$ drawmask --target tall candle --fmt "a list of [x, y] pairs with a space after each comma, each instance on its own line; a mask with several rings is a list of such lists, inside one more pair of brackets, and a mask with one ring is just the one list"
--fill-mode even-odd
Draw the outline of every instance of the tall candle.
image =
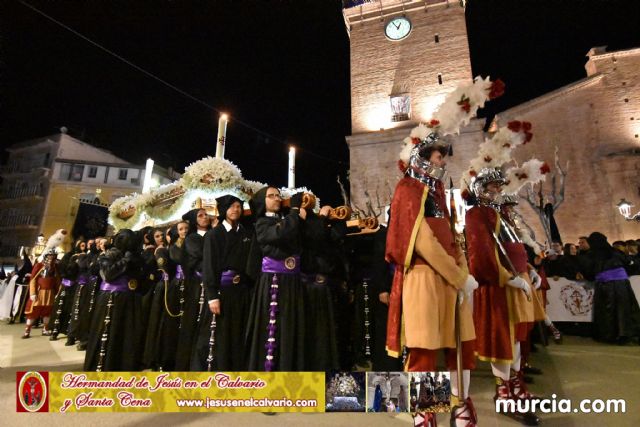
[[288, 178], [288, 188], [295, 188], [295, 147], [290, 147], [289, 154]]
[[226, 141], [226, 137], [228, 118], [227, 114], [221, 114], [219, 119], [218, 126], [218, 130], [216, 150], [216, 158], [224, 158], [224, 154]]
[[142, 192], [144, 194], [148, 193], [151, 187], [152, 181], [152, 174], [154, 165], [154, 161], [150, 158], [148, 158], [146, 162], [146, 165], [144, 177]]

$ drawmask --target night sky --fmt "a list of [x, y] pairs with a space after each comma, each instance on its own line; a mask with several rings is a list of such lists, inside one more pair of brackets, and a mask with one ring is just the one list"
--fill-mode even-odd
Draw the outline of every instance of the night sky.
[[[32, 6], [196, 98], [190, 99], [101, 50], [15, 0], [0, 1], [0, 144], [2, 148], [16, 142], [55, 133], [64, 125], [72, 135], [140, 165], [149, 156], [162, 166], [172, 166], [180, 171], [191, 162], [214, 153], [218, 113], [202, 103], [231, 114], [225, 156], [239, 166], [246, 178], [285, 186], [288, 144], [299, 146], [296, 183], [313, 189], [326, 203], [340, 201], [335, 176], [340, 173], [344, 177], [348, 168], [348, 150], [343, 136], [350, 135], [349, 46], [339, 1], [322, 0], [310, 1], [99, 1], [25, 0]], [[503, 78], [507, 85], [507, 93], [481, 113], [485, 117], [584, 77], [585, 54], [592, 46], [605, 45], [614, 50], [640, 46], [640, 3], [636, 0], [470, 0], [466, 11], [473, 73]]]

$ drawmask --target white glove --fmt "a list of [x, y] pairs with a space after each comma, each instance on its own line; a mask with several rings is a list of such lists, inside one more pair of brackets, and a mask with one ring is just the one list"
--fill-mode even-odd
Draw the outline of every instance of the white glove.
[[529, 275], [536, 290], [540, 289], [541, 283], [542, 285], [542, 280], [539, 274], [533, 269], [529, 270]]
[[515, 277], [507, 282], [508, 285], [515, 288], [522, 289], [525, 293], [526, 295], [529, 300], [530, 296], [531, 291], [529, 285], [523, 278], [519, 277]]
[[469, 274], [462, 288], [459, 292], [459, 302], [460, 306], [463, 303], [465, 294], [470, 299], [474, 290], [478, 288], [479, 284], [473, 276]]
[[30, 299], [35, 302], [37, 298], [37, 295], [35, 294], [33, 295], [32, 296], [31, 294]]

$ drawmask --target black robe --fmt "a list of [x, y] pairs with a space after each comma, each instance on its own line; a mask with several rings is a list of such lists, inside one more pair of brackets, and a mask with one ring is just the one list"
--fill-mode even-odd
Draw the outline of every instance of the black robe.
[[71, 341], [86, 341], [88, 328], [83, 326], [83, 320], [86, 325], [86, 313], [91, 305], [90, 301], [91, 295], [91, 285], [95, 285], [97, 280], [94, 276], [92, 280], [90, 272], [90, 263], [92, 258], [89, 253], [77, 254], [76, 261], [78, 271], [76, 285], [76, 291], [73, 303], [69, 327], [68, 339]]
[[[299, 274], [277, 274], [279, 282], [277, 302], [278, 306], [276, 321], [276, 346], [274, 354], [273, 371], [302, 371], [305, 367], [305, 315], [304, 298]], [[282, 260], [301, 253], [300, 228], [301, 220], [297, 212], [293, 211], [283, 219], [262, 216], [257, 219], [255, 227], [255, 240], [261, 251], [262, 256]], [[247, 335], [249, 355], [248, 364], [248, 371], [264, 371], [267, 352], [265, 345], [267, 343], [272, 281], [274, 274], [260, 272], [250, 307]], [[257, 210], [252, 205], [252, 212]]]
[[353, 356], [355, 359], [355, 363], [362, 364], [371, 359], [373, 350], [375, 346], [374, 342], [376, 329], [374, 311], [374, 299], [378, 298], [375, 283], [377, 267], [375, 254], [376, 238], [374, 234], [363, 234], [350, 237], [347, 242], [349, 246], [349, 287], [354, 299], [349, 312], [349, 323], [351, 327]]
[[[143, 311], [147, 316], [147, 326], [145, 332], [145, 341], [143, 357], [143, 367], [146, 369], [158, 370], [160, 366], [159, 355], [159, 346], [160, 342], [159, 335], [161, 323], [161, 318], [165, 309], [165, 289], [170, 282], [171, 275], [175, 274], [175, 265], [170, 261], [169, 252], [167, 248], [162, 247], [155, 250], [154, 255], [157, 267], [156, 280], [149, 292], [143, 298]], [[167, 274], [167, 285], [163, 277], [163, 273]]]
[[303, 274], [302, 278], [305, 304], [306, 325], [305, 338], [305, 348], [315, 350], [307, 352], [305, 359], [305, 371], [330, 371], [338, 368], [338, 354], [336, 332], [336, 325], [333, 307], [332, 289], [340, 284], [343, 278], [339, 266], [340, 260], [337, 255], [340, 251], [346, 231], [344, 222], [332, 222], [309, 211], [302, 227], [303, 233], [302, 270]]
[[634, 267], [629, 263], [628, 257], [614, 249], [592, 250], [589, 254], [589, 267], [583, 270], [583, 275], [589, 280], [595, 280], [595, 287], [593, 299], [593, 338], [599, 341], [624, 343], [631, 338], [640, 336], [640, 309], [635, 295], [628, 279], [603, 282], [596, 279], [598, 273], [618, 268], [623, 268], [629, 273], [629, 269]]
[[196, 231], [186, 236], [184, 244], [183, 265], [185, 276], [183, 299], [183, 314], [181, 317], [177, 345], [175, 371], [188, 371], [190, 367], [192, 352], [198, 332], [201, 319], [200, 313], [202, 308], [206, 305], [202, 283], [202, 258], [203, 236], [200, 236]]
[[390, 294], [394, 271], [394, 267], [385, 261], [385, 250], [387, 231], [387, 227], [381, 226], [375, 235], [372, 262], [372, 269], [373, 279], [370, 298], [373, 314], [372, 358], [373, 370], [378, 371], [402, 371], [402, 362], [401, 358], [393, 358], [388, 355], [385, 348], [388, 311], [388, 305], [380, 301], [379, 294], [386, 292]]
[[[178, 337], [183, 306], [180, 302], [184, 293], [184, 279], [176, 278], [177, 268], [183, 260], [183, 248], [172, 244], [168, 249], [161, 248], [156, 251], [156, 260], [160, 275], [160, 280], [155, 284], [147, 325], [144, 355], [144, 363], [146, 367], [156, 370], [171, 371], [175, 369], [175, 365]], [[166, 273], [166, 281], [162, 276], [162, 272]]]
[[61, 285], [60, 289], [55, 298], [51, 314], [47, 328], [52, 331], [51, 340], [56, 340], [59, 334], [63, 334], [68, 335], [68, 329], [74, 305], [77, 286], [76, 282], [79, 271], [76, 261], [79, 254], [76, 251], [65, 254], [58, 266], [62, 279], [72, 282], [70, 286], [65, 286]]
[[[214, 341], [212, 370], [221, 371], [246, 371], [246, 352], [245, 337], [250, 301], [251, 281], [246, 272], [251, 242], [251, 235], [242, 225], [236, 230], [227, 230], [221, 222], [217, 227], [207, 233], [204, 237], [203, 260], [203, 281], [205, 288], [205, 305], [202, 310], [197, 341], [193, 351], [191, 369], [195, 371], [206, 371], [208, 367], [207, 359], [210, 350], [211, 324], [213, 316], [207, 302], [216, 299], [220, 300], [221, 312], [216, 318]], [[220, 282], [222, 271], [235, 270], [240, 276], [240, 282], [229, 286], [221, 287]]]
[[[84, 371], [135, 371], [140, 370], [144, 342], [141, 315], [141, 295], [145, 290], [139, 285], [142, 273], [142, 263], [138, 254], [130, 252], [122, 253], [119, 249], [113, 248], [108, 250], [97, 259], [100, 265], [100, 275], [103, 280], [110, 282], [123, 278], [130, 284], [130, 288], [124, 291], [108, 292], [100, 292], [96, 302], [88, 337], [87, 348], [84, 365]], [[101, 363], [100, 351], [104, 351], [104, 356]], [[111, 321], [106, 322], [107, 315]]]

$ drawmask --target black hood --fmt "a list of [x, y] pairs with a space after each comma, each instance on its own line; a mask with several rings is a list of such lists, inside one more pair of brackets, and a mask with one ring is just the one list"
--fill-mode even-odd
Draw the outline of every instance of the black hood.
[[82, 253], [83, 251], [80, 250], [80, 244], [82, 243], [86, 243], [84, 240], [80, 239], [79, 239], [75, 241], [73, 250], [72, 251], [73, 255], [74, 254]]
[[177, 224], [175, 224], [169, 228], [168, 234], [170, 238], [170, 245], [175, 245], [179, 238], [178, 230], [177, 228]]
[[128, 252], [134, 252], [138, 251], [141, 245], [141, 241], [137, 233], [131, 230], [127, 229], [123, 229], [116, 234], [113, 239], [113, 247], [120, 250], [123, 253]]
[[226, 217], [226, 213], [229, 208], [233, 203], [238, 202], [240, 203], [242, 209], [243, 204], [243, 200], [242, 200], [235, 196], [231, 195], [227, 195], [220, 197], [216, 198], [216, 204], [218, 211], [218, 218], [221, 223]]
[[603, 234], [599, 232], [592, 232], [587, 239], [590, 247], [590, 250], [596, 253], [604, 254], [613, 252], [614, 250], [607, 240], [607, 237]]
[[[200, 208], [196, 208], [189, 211], [182, 216], [183, 220], [188, 222], [189, 226], [188, 234], [191, 234], [197, 232], [197, 216], [199, 211], [204, 209]], [[210, 223], [208, 227], [207, 229], [210, 229]]]
[[154, 231], [153, 227], [149, 226], [147, 226], [137, 231], [138, 234], [140, 239], [144, 245], [151, 244], [151, 245], [155, 245], [154, 239], [153, 237]]
[[256, 219], [264, 216], [266, 212], [266, 197], [267, 191], [269, 187], [268, 186], [261, 189], [253, 195], [249, 202], [252, 214], [252, 216]]

